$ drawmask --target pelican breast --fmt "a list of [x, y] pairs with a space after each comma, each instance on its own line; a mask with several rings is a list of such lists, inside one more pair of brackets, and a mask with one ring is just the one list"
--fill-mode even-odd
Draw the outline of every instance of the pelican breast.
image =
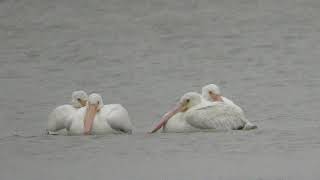
[[183, 113], [179, 112], [172, 117], [168, 121], [163, 127], [162, 133], [163, 132], [174, 132], [178, 133], [183, 132], [192, 132], [199, 131], [201, 130], [192, 126], [188, 123], [185, 120], [185, 113]]

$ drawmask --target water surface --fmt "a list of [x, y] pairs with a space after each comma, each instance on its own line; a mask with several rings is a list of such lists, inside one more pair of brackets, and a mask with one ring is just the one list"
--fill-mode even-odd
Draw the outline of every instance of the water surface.
[[[259, 180], [270, 179], [319, 179], [320, 127], [319, 119], [320, 95], [320, 50], [320, 2], [316, 0], [271, 0], [267, 1], [249, 0], [198, 0], [94, 0], [90, 1], [80, 0], [1, 0], [0, 6], [0, 179], [45, 179], [49, 180], [62, 179], [191, 179], [255, 179]], [[209, 133], [144, 135], [184, 92], [198, 91], [207, 83], [215, 83], [221, 86], [222, 92], [244, 109], [248, 118], [259, 126], [259, 130]], [[72, 90], [83, 89], [89, 92], [97, 92], [103, 95], [105, 103], [121, 103], [128, 109], [137, 130], [132, 136], [122, 135], [80, 137], [76, 136], [47, 136], [43, 134], [49, 112], [56, 106], [69, 102]]]

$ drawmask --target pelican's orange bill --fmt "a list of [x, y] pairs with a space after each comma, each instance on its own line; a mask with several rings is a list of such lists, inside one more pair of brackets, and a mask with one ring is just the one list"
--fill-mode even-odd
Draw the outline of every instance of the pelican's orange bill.
[[180, 105], [179, 103], [178, 105], [173, 108], [173, 109], [169, 111], [162, 117], [160, 121], [152, 131], [148, 133], [154, 133], [156, 132], [166, 124], [169, 119], [177, 113], [181, 111], [182, 107], [181, 103]]
[[90, 134], [91, 132], [92, 127], [95, 117], [95, 116], [97, 112], [97, 107], [96, 105], [88, 104], [88, 105], [85, 116], [84, 123], [84, 134]]

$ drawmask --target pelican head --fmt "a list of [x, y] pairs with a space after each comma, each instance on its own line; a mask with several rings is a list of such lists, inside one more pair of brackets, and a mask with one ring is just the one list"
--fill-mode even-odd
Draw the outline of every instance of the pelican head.
[[78, 90], [80, 91], [74, 91], [72, 94], [72, 99], [71, 103], [74, 108], [80, 108], [86, 106], [87, 100], [88, 100], [88, 96], [86, 92], [82, 90]]
[[88, 99], [87, 107], [84, 120], [84, 132], [85, 134], [89, 134], [92, 128], [93, 123], [96, 115], [101, 109], [104, 106], [103, 101], [101, 95], [94, 93], [90, 95]]
[[90, 95], [88, 99], [88, 102], [89, 106], [92, 105], [96, 106], [97, 110], [100, 111], [100, 109], [104, 106], [102, 98], [100, 94], [94, 93]]
[[200, 94], [199, 94], [195, 92], [191, 92], [184, 94], [180, 99], [178, 107], [179, 105], [180, 107], [180, 112], [185, 112], [192, 107], [201, 103], [201, 98]]
[[169, 119], [179, 112], [185, 112], [187, 111], [194, 106], [195, 106], [201, 103], [201, 95], [195, 92], [191, 92], [184, 94], [180, 99], [179, 103], [173, 108], [164, 115], [157, 126], [150, 132], [153, 133], [155, 132], [165, 125]]
[[205, 86], [202, 88], [202, 97], [207, 100], [210, 101], [223, 101], [222, 97], [221, 96], [220, 88], [216, 85], [214, 84], [210, 84]]

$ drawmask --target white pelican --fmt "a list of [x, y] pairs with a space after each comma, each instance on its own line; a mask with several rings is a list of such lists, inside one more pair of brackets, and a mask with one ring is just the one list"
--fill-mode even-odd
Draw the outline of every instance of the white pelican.
[[[244, 116], [237, 111], [235, 107], [230, 105], [223, 102], [209, 102], [203, 103], [203, 100], [200, 94], [193, 92], [189, 92], [182, 96], [177, 106], [163, 116], [160, 122], [151, 132], [152, 134], [164, 126], [164, 132], [185, 132], [206, 130], [215, 129], [230, 129], [234, 130], [239, 129], [243, 129], [245, 125]], [[171, 118], [178, 113], [181, 114], [174, 118]]]
[[122, 105], [118, 104], [114, 104], [104, 105], [102, 98], [99, 94], [94, 93], [89, 96], [87, 106], [80, 109], [71, 117], [72, 121], [68, 130], [70, 135], [95, 134], [121, 133], [125, 133], [132, 134], [133, 126], [127, 111]]
[[220, 89], [217, 85], [213, 84], [208, 84], [202, 88], [202, 97], [206, 100], [214, 102], [218, 101], [227, 103], [228, 104], [236, 106], [241, 110], [241, 108], [239, 106], [235, 105], [235, 103], [229, 99], [221, 95], [221, 93]]
[[185, 121], [184, 117], [184, 113], [182, 112], [178, 112], [170, 118], [168, 120], [163, 126], [162, 132], [177, 132], [175, 133], [184, 132], [194, 132], [199, 131], [201, 130], [192, 126], [187, 122]]
[[244, 111], [237, 105], [234, 102], [227, 98], [221, 95], [221, 93], [220, 89], [217, 85], [213, 84], [211, 84], [204, 86], [202, 89], [202, 96], [205, 100], [213, 102], [221, 101], [219, 102], [225, 102], [225, 103], [235, 107], [237, 111], [243, 115], [244, 117], [243, 119], [246, 123], [244, 130], [248, 130], [257, 128], [257, 126], [251, 123], [244, 115]]
[[87, 101], [88, 97], [86, 92], [81, 90], [79, 91], [73, 91], [72, 96], [71, 105], [68, 104], [59, 106], [56, 108], [49, 114], [48, 119], [47, 129], [46, 129], [48, 134], [57, 134], [56, 132], [65, 128], [68, 126], [70, 118], [68, 117], [70, 116], [74, 113], [80, 108], [86, 106]]

